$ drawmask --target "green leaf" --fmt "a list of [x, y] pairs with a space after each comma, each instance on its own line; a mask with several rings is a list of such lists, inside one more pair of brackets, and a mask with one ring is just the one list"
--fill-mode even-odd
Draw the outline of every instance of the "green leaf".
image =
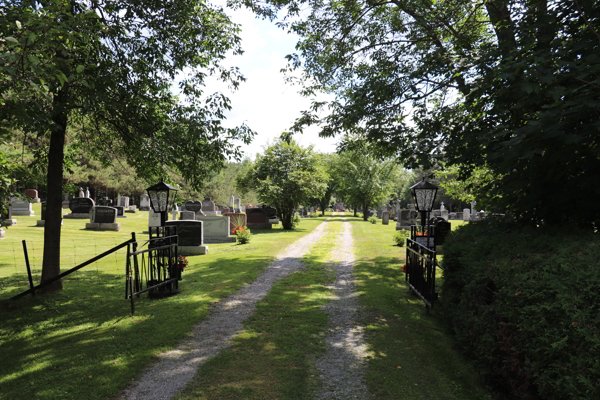
[[85, 67], [84, 65], [77, 65], [76, 70], [77, 73], [82, 73], [84, 71]]
[[11, 36], [9, 36], [4, 38], [5, 41], [12, 42], [17, 44], [19, 43], [17, 39]]
[[28, 58], [29, 62], [33, 65], [36, 65], [40, 64], [40, 61], [38, 57], [34, 55], [29, 55]]

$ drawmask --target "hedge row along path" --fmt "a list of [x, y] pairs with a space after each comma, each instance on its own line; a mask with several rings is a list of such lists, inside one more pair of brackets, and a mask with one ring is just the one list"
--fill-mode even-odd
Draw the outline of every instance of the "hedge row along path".
[[[297, 241], [282, 251], [277, 258], [256, 281], [219, 302], [207, 320], [200, 323], [194, 328], [189, 337], [184, 340], [174, 349], [160, 355], [157, 362], [146, 370], [136, 382], [122, 394], [122, 398], [130, 400], [165, 400], [173, 397], [191, 381], [199, 367], [210, 358], [229, 347], [234, 336], [243, 329], [243, 322], [254, 313], [257, 302], [265, 297], [275, 282], [302, 268], [302, 259], [310, 250], [326, 233], [326, 222], [322, 222], [313, 232]], [[351, 278], [353, 263], [351, 225], [345, 221], [343, 234], [338, 240], [338, 244], [329, 257], [338, 257], [340, 262], [334, 262], [330, 265], [336, 269], [336, 282], [332, 288], [336, 297], [325, 309], [330, 317], [330, 335], [325, 339], [328, 348], [326, 356], [317, 361], [317, 368], [326, 384], [321, 398], [329, 398], [333, 395], [348, 398], [364, 398], [366, 387], [363, 382], [364, 361], [366, 352], [361, 329], [352, 325], [358, 306], [353, 294], [354, 288]]]

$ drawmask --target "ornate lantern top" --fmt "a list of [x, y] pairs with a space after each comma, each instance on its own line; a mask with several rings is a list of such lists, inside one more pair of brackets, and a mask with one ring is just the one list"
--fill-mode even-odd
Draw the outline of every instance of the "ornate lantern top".
[[417, 210], [421, 212], [431, 212], [432, 210], [438, 187], [430, 183], [425, 181], [425, 177], [421, 181], [414, 185], [410, 188], [412, 192], [413, 198], [416, 205]]
[[146, 189], [147, 192], [150, 198], [151, 206], [155, 213], [163, 213], [169, 211], [174, 201], [178, 189], [162, 181]]

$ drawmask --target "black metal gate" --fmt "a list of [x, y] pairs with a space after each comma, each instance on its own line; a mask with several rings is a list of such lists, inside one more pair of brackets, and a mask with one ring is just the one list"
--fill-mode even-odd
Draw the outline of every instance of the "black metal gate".
[[405, 280], [412, 291], [424, 301], [427, 307], [432, 307], [437, 297], [435, 280], [436, 276], [436, 263], [435, 238], [431, 236], [412, 236], [414, 239], [407, 239], [406, 253]]

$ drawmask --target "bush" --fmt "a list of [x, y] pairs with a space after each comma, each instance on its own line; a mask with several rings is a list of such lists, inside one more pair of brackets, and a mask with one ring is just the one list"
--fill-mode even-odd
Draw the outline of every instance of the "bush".
[[495, 387], [515, 399], [600, 399], [600, 323], [600, 271], [597, 266], [600, 255], [600, 236], [587, 232], [562, 229], [524, 227], [501, 221], [486, 221], [466, 225], [449, 235], [444, 245], [444, 264], [445, 269], [441, 304], [443, 311], [463, 350], [476, 361], [481, 370]]
[[400, 230], [395, 234], [394, 239], [394, 241], [398, 247], [403, 247], [406, 241], [406, 240], [410, 235], [410, 231], [404, 230]]
[[235, 234], [237, 239], [237, 243], [240, 244], [246, 244], [250, 242], [251, 234], [250, 230], [246, 227], [241, 227], [237, 226], [236, 229]]
[[373, 224], [376, 224], [377, 222], [377, 218], [376, 216], [372, 216], [367, 220]]
[[301, 220], [301, 218], [298, 213], [295, 213], [293, 218], [292, 225], [292, 229], [294, 229], [300, 224]]

